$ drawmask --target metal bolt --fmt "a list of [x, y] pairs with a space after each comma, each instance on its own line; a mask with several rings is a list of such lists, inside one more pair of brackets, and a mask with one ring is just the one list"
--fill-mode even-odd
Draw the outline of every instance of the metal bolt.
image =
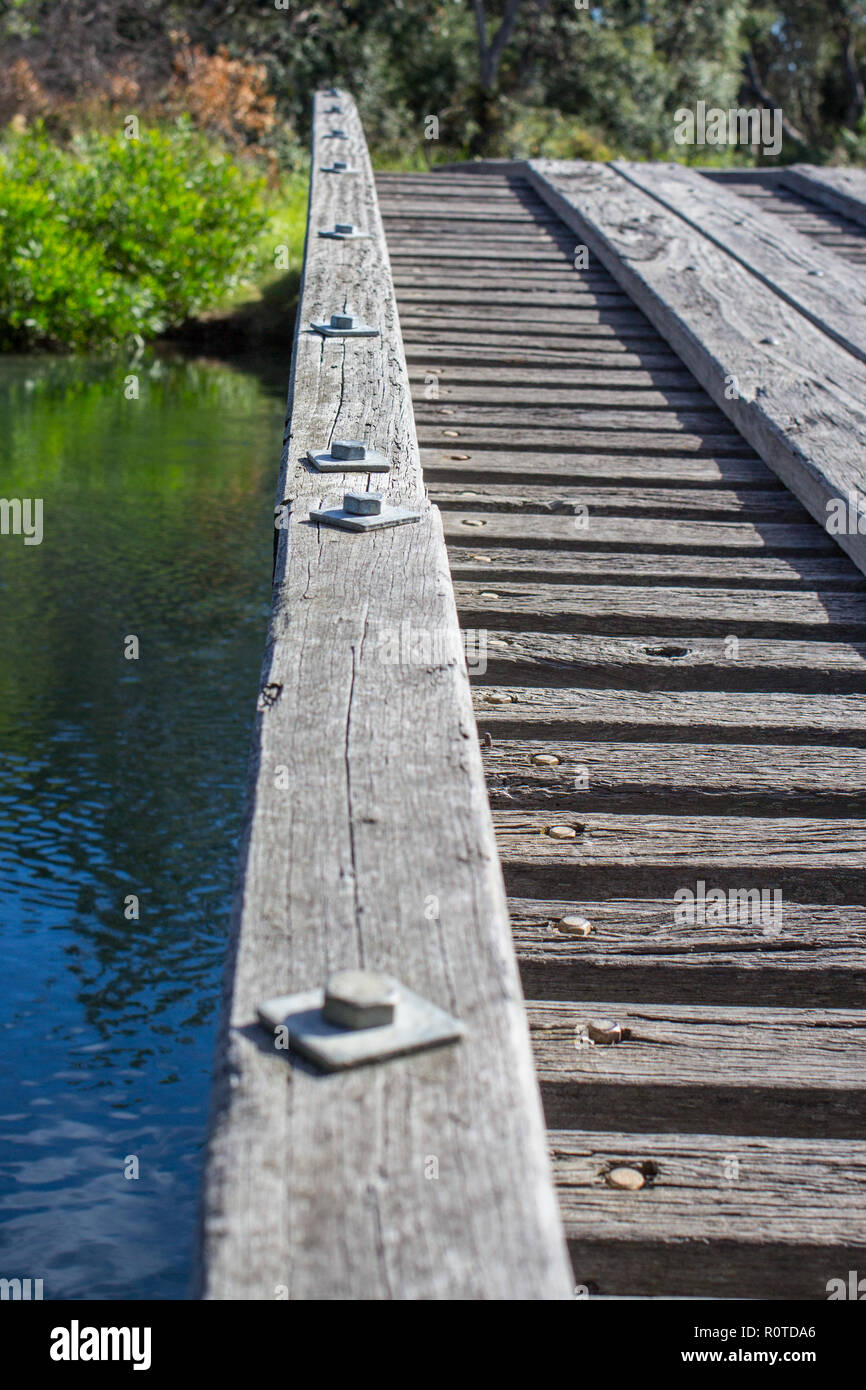
[[385, 1026], [392, 1023], [400, 993], [396, 983], [387, 976], [374, 971], [359, 969], [348, 969], [333, 975], [327, 984], [322, 1012], [326, 1021], [337, 1026], [357, 1030]]
[[354, 231], [354, 224], [348, 223], [335, 223], [334, 227], [334, 231], [339, 234], [346, 235], [351, 235]]
[[344, 511], [354, 515], [372, 515], [381, 514], [382, 508], [382, 494], [371, 492], [358, 493], [354, 492], [344, 493]]
[[329, 322], [331, 327], [337, 329], [353, 329], [356, 325], [356, 319], [354, 314], [347, 312], [336, 312], [331, 314]]
[[341, 460], [364, 461], [366, 454], [366, 446], [364, 442], [343, 440], [344, 441], [334, 441], [331, 446], [330, 453], [333, 458]]
[[547, 828], [547, 832], [548, 836], [556, 840], [569, 840], [577, 837], [577, 832], [572, 826], [564, 825], [554, 825]]
[[347, 139], [348, 138], [345, 131], [336, 127], [329, 132], [329, 138]]
[[560, 760], [558, 756], [551, 754], [537, 754], [532, 757], [532, 763], [537, 766], [547, 767], [559, 765]]
[[618, 1167], [609, 1171], [605, 1178], [608, 1185], [620, 1190], [639, 1191], [645, 1184], [645, 1180], [643, 1175], [638, 1169], [626, 1167]]
[[594, 1043], [605, 1045], [614, 1045], [622, 1040], [622, 1030], [620, 1025], [613, 1020], [605, 1019], [595, 1019], [587, 1022], [587, 1034]]

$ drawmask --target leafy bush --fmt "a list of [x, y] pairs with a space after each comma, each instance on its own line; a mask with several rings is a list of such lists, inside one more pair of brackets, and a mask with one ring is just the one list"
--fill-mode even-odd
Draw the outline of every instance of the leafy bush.
[[264, 181], [252, 175], [219, 145], [180, 122], [171, 128], [142, 131], [138, 139], [93, 134], [77, 139], [68, 150], [55, 145], [40, 126], [21, 132], [9, 132], [0, 151], [0, 347], [65, 346], [84, 348], [153, 336], [197, 313], [230, 292], [252, 264], [255, 240], [267, 221], [262, 202]]

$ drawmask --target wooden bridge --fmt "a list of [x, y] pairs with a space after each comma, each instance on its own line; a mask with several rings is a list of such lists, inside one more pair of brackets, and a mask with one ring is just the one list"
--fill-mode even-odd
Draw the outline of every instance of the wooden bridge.
[[866, 884], [863, 877], [866, 798], [866, 175], [810, 168], [706, 175], [678, 166], [531, 162], [373, 176], [354, 104], [343, 91], [316, 96], [309, 226], [276, 515], [273, 608], [262, 678], [202, 1206], [199, 1293], [214, 1299], [561, 1299], [578, 1295], [826, 1299], [830, 1280], [864, 1267]]

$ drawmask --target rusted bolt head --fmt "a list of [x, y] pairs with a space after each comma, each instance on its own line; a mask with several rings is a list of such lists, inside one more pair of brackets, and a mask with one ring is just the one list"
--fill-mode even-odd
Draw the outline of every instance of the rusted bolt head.
[[355, 327], [356, 323], [355, 317], [353, 313], [347, 311], [332, 313], [330, 317], [330, 326], [335, 329], [351, 329]]
[[595, 1019], [589, 1021], [587, 1025], [587, 1033], [590, 1039], [597, 1044], [610, 1045], [620, 1042], [622, 1037], [621, 1026], [613, 1020], [605, 1019]]
[[395, 982], [385, 975], [371, 970], [348, 969], [331, 976], [327, 984], [323, 1008], [323, 1016], [329, 1023], [356, 1030], [384, 1026], [392, 1022], [399, 997], [399, 990]]
[[361, 441], [335, 440], [331, 446], [330, 452], [332, 457], [339, 460], [353, 461], [364, 460], [366, 455], [366, 445]]
[[566, 916], [556, 922], [559, 931], [565, 934], [586, 938], [591, 934], [592, 926], [588, 919], [578, 916]]
[[606, 1174], [606, 1181], [609, 1186], [617, 1189], [631, 1191], [639, 1191], [645, 1184], [645, 1177], [638, 1169], [629, 1167], [615, 1167]]
[[373, 515], [380, 514], [382, 510], [382, 494], [373, 492], [349, 492], [344, 494], [344, 512], [356, 515]]

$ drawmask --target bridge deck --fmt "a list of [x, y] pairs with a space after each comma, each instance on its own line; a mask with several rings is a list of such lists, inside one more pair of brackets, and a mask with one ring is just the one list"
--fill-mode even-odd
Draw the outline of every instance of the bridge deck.
[[[425, 479], [443, 518], [460, 618], [474, 657], [475, 710], [547, 1118], [560, 1202], [577, 1282], [600, 1294], [822, 1299], [829, 1279], [863, 1265], [866, 1168], [861, 1050], [864, 1025], [866, 762], [857, 725], [866, 715], [865, 578], [761, 459], [592, 251], [586, 269], [573, 266], [576, 235], [521, 174], [473, 173], [469, 167], [429, 175], [379, 174], [377, 184], [394, 275]], [[781, 914], [742, 922], [730, 892], [761, 888], [781, 895]], [[675, 894], [700, 882], [727, 895], [692, 922], [675, 917]], [[591, 1018], [618, 1023], [623, 1040], [608, 1046], [586, 1039]], [[866, 252], [866, 228], [852, 238]]]

